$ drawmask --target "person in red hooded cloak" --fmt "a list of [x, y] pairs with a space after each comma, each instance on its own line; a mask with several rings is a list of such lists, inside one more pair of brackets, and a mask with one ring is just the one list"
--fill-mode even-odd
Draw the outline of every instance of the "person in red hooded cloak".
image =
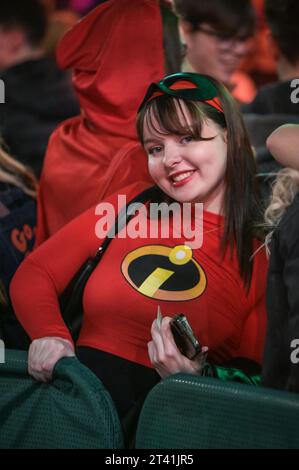
[[135, 127], [135, 120], [138, 107], [149, 83], [159, 80], [164, 74], [163, 28], [160, 7], [157, 0], [109, 0], [96, 8], [71, 29], [64, 37], [58, 46], [57, 57], [59, 68], [73, 70], [73, 83], [81, 108], [81, 114], [66, 121], [56, 129], [50, 138], [41, 179], [38, 200], [38, 218], [36, 247], [75, 217], [99, 201], [135, 181], [151, 181], [148, 173], [145, 153], [138, 142]]

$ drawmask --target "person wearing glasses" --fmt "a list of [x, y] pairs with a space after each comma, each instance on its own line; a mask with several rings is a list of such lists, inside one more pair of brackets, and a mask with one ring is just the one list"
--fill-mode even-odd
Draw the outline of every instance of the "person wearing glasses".
[[183, 41], [186, 46], [186, 55], [183, 70], [206, 74], [211, 76], [224, 83], [231, 91], [236, 99], [242, 102], [251, 102], [256, 92], [254, 83], [249, 76], [239, 70], [241, 64], [251, 49], [251, 39], [254, 33], [256, 20], [255, 11], [250, 0], [242, 0], [238, 1], [232, 0], [174, 0], [175, 9], [179, 17]]
[[[278, 78], [279, 79], [262, 87], [253, 102], [248, 105], [243, 107], [243, 112], [262, 115], [281, 115], [282, 123], [297, 123], [299, 114], [298, 99], [299, 55], [298, 43], [299, 39], [298, 23], [297, 19], [299, 15], [299, 3], [295, 0], [286, 0], [282, 1], [270, 0], [265, 0], [265, 12], [267, 23], [269, 27], [269, 50], [271, 46], [274, 53]], [[289, 115], [289, 119], [285, 119], [285, 115]], [[275, 127], [271, 129], [274, 131]]]
[[[261, 362], [266, 325], [265, 292], [267, 261], [258, 238], [259, 199], [257, 193], [254, 156], [237, 106], [227, 90], [217, 81], [198, 74], [179, 72], [151, 85], [140, 107], [137, 119], [138, 136], [147, 156], [148, 168], [159, 195], [149, 200], [145, 211], [134, 217], [112, 242], [86, 284], [83, 299], [83, 324], [76, 347], [62, 318], [58, 298], [84, 262], [97, 251], [102, 242], [96, 234], [100, 222], [99, 209], [92, 208], [66, 226], [31, 254], [14, 277], [11, 294], [16, 314], [33, 341], [29, 351], [29, 373], [39, 381], [50, 381], [55, 363], [62, 357], [75, 355], [101, 379], [111, 394], [122, 418], [161, 377], [178, 372], [197, 374], [202, 373], [202, 352], [209, 348], [207, 373], [217, 375], [217, 366], [247, 364], [253, 372], [250, 376], [229, 368], [226, 376], [233, 380], [234, 374], [250, 383], [258, 383], [258, 373]], [[193, 246], [187, 233], [177, 232], [170, 226], [168, 235], [149, 232], [142, 236], [129, 236], [136, 225], [157, 223], [157, 218], [150, 215], [151, 203], [158, 199], [167, 203], [188, 204], [192, 224], [197, 223], [197, 203], [203, 204], [202, 246]], [[181, 353], [173, 340], [169, 322], [175, 313], [185, 313], [203, 349], [192, 361]], [[129, 201], [148, 186], [139, 182], [123, 191]], [[117, 208], [117, 194], [106, 200]], [[156, 321], [158, 306], [164, 316], [162, 322]], [[158, 220], [160, 228], [166, 222], [162, 213]], [[221, 377], [225, 377], [225, 370], [221, 368]]]

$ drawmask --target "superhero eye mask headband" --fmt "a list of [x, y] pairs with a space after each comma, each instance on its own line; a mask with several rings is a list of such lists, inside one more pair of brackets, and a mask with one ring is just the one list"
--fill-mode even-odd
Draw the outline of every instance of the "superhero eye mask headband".
[[157, 83], [152, 83], [149, 87], [144, 99], [138, 111], [140, 111], [147, 103], [160, 96], [168, 95], [187, 100], [200, 101], [214, 108], [220, 113], [224, 113], [222, 106], [218, 97], [218, 91], [214, 84], [205, 76], [194, 73], [176, 73], [165, 78]]

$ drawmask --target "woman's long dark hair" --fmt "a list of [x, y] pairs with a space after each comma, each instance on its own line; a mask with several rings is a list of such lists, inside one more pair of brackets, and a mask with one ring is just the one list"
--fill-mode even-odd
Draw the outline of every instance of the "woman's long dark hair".
[[[137, 130], [141, 143], [143, 144], [143, 134], [145, 126], [161, 134], [167, 134], [172, 133], [182, 135], [190, 134], [196, 139], [201, 138], [202, 123], [207, 119], [211, 120], [227, 132], [227, 166], [225, 178], [226, 187], [223, 208], [225, 219], [224, 231], [221, 244], [221, 249], [223, 256], [228, 248], [232, 252], [235, 245], [240, 272], [246, 288], [250, 286], [253, 264], [251, 260], [253, 253], [253, 238], [259, 236], [257, 229], [258, 223], [262, 218], [262, 213], [256, 176], [256, 163], [243, 120], [236, 103], [224, 86], [214, 79], [208, 77], [214, 84], [218, 91], [218, 95], [224, 111], [224, 115], [212, 107], [201, 102], [195, 101], [180, 100], [169, 95], [165, 95], [151, 101], [144, 106], [137, 117]], [[178, 122], [177, 115], [178, 108], [183, 111], [182, 115], [186, 117], [186, 111], [191, 118], [191, 122]]]

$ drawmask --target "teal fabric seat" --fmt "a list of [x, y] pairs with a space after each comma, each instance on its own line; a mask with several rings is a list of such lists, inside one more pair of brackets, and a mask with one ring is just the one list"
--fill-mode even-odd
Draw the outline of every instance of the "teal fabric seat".
[[224, 382], [220, 380], [189, 375], [178, 374], [162, 381], [152, 389], [147, 398], [142, 409], [137, 430], [136, 447], [140, 449], [282, 449], [299, 448], [299, 434], [298, 430], [299, 416], [299, 395], [252, 386], [234, 382]]
[[99, 379], [95, 376], [75, 358], [65, 358], [58, 362], [54, 372], [53, 382], [46, 384], [35, 381], [27, 374], [27, 353], [20, 351], [6, 350], [5, 364], [0, 364], [0, 449], [75, 449], [80, 448], [94, 449], [98, 448], [109, 449], [123, 448], [123, 439], [119, 419], [110, 396]]

